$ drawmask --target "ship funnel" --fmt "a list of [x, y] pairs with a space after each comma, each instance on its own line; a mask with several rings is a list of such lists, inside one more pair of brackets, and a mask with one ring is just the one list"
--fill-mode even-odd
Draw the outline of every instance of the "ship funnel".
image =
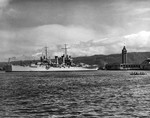
[[58, 56], [55, 56], [56, 63], [58, 66]]

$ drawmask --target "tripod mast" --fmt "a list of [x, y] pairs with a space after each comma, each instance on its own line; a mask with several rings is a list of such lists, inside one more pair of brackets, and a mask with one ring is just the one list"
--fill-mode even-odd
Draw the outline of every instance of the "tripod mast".
[[65, 50], [65, 58], [67, 55], [67, 48], [68, 50], [67, 45], [66, 43], [64, 48], [61, 48]]

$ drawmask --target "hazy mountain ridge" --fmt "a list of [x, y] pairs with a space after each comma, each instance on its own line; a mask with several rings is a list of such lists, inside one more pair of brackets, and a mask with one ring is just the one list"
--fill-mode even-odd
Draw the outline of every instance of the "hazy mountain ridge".
[[[122, 55], [120, 54], [112, 54], [108, 55], [98, 55], [88, 56], [78, 57], [74, 58], [74, 62], [76, 63], [83, 62], [81, 63], [92, 64], [96, 64], [100, 66], [103, 66], [108, 63], [121, 63], [122, 59]], [[131, 52], [127, 54], [127, 62], [130, 63], [140, 64], [141, 63], [146, 59], [150, 57], [150, 52]]]
[[[111, 54], [109, 55], [99, 55], [87, 56], [77, 57], [73, 58], [75, 64], [76, 63], [83, 63], [91, 65], [94, 65], [95, 64], [101, 67], [103, 67], [105, 64], [110, 63], [121, 63], [121, 61], [122, 55], [120, 54]], [[150, 57], [150, 52], [131, 52], [127, 54], [127, 62], [130, 63], [140, 64], [141, 63], [146, 59]], [[15, 61], [12, 63], [19, 64], [30, 64], [31, 62], [35, 62], [39, 60], [23, 60], [21, 61]], [[7, 63], [5, 62], [0, 62], [0, 66], [3, 66]]]

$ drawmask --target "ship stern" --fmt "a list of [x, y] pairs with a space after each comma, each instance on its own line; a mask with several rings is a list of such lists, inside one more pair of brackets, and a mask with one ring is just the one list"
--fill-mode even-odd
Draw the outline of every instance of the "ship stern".
[[12, 65], [7, 65], [4, 67], [5, 71], [6, 72], [12, 72]]

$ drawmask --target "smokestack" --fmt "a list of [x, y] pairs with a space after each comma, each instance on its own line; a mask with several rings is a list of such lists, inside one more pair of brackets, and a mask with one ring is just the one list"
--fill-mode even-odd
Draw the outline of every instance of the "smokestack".
[[56, 63], [58, 66], [58, 56], [55, 56]]

